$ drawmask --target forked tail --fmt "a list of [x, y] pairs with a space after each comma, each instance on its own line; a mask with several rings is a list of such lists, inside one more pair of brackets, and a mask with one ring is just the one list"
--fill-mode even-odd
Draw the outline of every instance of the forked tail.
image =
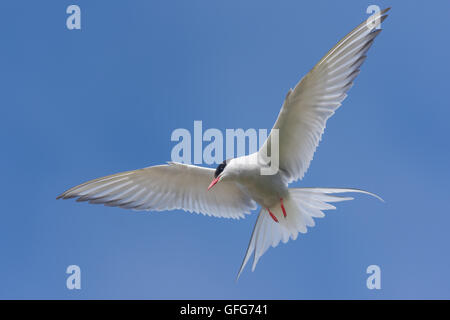
[[307, 227], [313, 227], [315, 224], [313, 218], [320, 218], [325, 216], [323, 210], [337, 209], [329, 203], [352, 200], [352, 197], [340, 197], [329, 194], [344, 193], [362, 193], [370, 195], [382, 201], [380, 197], [372, 193], [366, 191], [355, 189], [329, 188], [290, 188], [288, 197], [283, 200], [283, 204], [286, 215], [284, 215], [283, 208], [279, 205], [269, 208], [261, 208], [255, 225], [252, 234], [251, 239], [237, 277], [238, 279], [253, 252], [254, 256], [252, 271], [254, 270], [259, 259], [267, 250], [269, 246], [276, 247], [282, 240], [284, 244], [290, 239], [295, 240], [299, 233], [307, 233]]

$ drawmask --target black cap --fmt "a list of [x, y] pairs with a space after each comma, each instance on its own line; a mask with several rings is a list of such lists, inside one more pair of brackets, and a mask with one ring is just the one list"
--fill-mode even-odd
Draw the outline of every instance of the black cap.
[[227, 160], [225, 160], [220, 164], [219, 164], [215, 171], [214, 176], [216, 178], [222, 173], [226, 166], [227, 162]]

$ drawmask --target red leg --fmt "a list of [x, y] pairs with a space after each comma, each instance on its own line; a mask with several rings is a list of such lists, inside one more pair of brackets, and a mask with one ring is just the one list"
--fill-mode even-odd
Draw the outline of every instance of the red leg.
[[274, 214], [268, 209], [267, 209], [271, 217], [274, 221], [278, 223], [278, 220]]
[[280, 198], [281, 208], [284, 216], [286, 219], [287, 213], [286, 215], [286, 211], [283, 204], [283, 198]]

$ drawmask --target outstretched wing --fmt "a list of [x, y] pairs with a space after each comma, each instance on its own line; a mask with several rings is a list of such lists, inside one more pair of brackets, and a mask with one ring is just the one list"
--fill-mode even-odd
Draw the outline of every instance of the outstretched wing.
[[249, 213], [256, 208], [256, 203], [234, 183], [229, 181], [223, 181], [207, 192], [207, 188], [214, 176], [214, 169], [172, 162], [167, 165], [160, 165], [116, 174], [89, 181], [68, 190], [57, 197], [63, 199], [78, 198], [77, 201], [87, 201], [91, 203], [137, 210], [149, 210], [158, 211], [180, 209], [190, 212], [194, 212], [217, 217], [234, 218], [240, 218]]
[[[387, 8], [361, 24], [352, 31], [334, 46], [296, 86], [294, 90], [290, 90], [285, 100], [273, 129], [279, 129], [279, 167], [285, 178], [287, 183], [302, 179], [308, 168], [324, 131], [327, 119], [332, 116], [341, 103], [347, 97], [346, 93], [353, 84], [353, 81], [359, 73], [360, 67], [366, 59], [366, 54], [372, 44], [374, 39], [382, 29], [375, 30], [386, 17]], [[269, 137], [259, 152], [264, 156], [270, 153], [271, 136]]]

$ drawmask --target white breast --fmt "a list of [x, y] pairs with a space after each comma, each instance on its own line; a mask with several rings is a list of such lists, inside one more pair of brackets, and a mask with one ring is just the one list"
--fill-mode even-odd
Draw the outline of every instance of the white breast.
[[227, 164], [228, 169], [231, 173], [230, 178], [233, 180], [259, 204], [263, 207], [271, 207], [280, 201], [280, 198], [285, 198], [288, 194], [287, 184], [283, 180], [282, 176], [279, 171], [276, 174], [272, 175], [263, 174], [262, 167], [256, 162], [256, 154], [252, 154], [250, 155], [233, 159]]

